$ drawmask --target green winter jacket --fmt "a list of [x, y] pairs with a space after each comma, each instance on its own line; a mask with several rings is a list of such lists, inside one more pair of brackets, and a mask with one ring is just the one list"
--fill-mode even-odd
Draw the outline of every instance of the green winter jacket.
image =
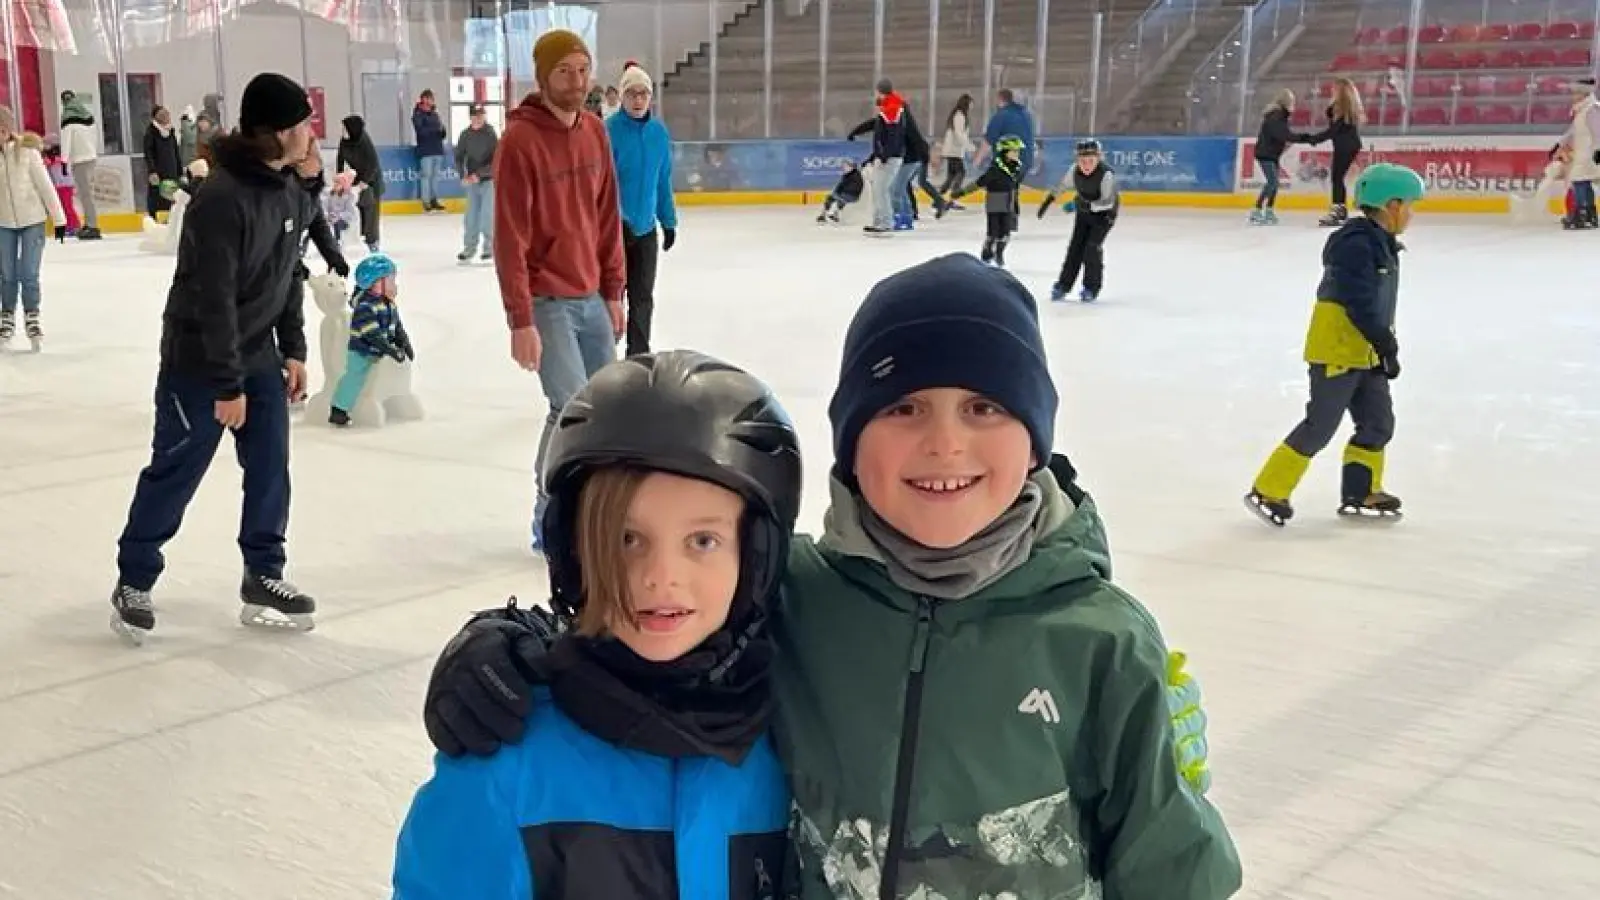
[[1081, 900], [1214, 900], [1232, 895], [1241, 884], [1240, 863], [1221, 818], [1178, 772], [1167, 695], [1167, 651], [1152, 617], [1112, 583], [1104, 531], [1090, 498], [1068, 482], [1065, 494], [1048, 471], [1045, 496], [1029, 561], [972, 596], [955, 602], [916, 597], [894, 585], [841, 490], [836, 492], [828, 536], [820, 545], [800, 536], [792, 547], [786, 598], [773, 626], [778, 647], [776, 736], [795, 795], [791, 831], [797, 858], [793, 895], [805, 900]]

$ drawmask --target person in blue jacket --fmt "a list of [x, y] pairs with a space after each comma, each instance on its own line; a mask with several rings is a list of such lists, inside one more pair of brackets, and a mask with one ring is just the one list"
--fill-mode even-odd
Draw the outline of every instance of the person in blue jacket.
[[678, 221], [672, 187], [671, 138], [667, 128], [651, 110], [653, 83], [648, 73], [636, 63], [630, 63], [619, 80], [622, 102], [621, 114], [609, 116], [606, 122], [616, 170], [624, 231], [627, 311], [626, 356], [649, 353], [658, 255], [657, 226], [661, 228], [660, 252], [668, 251], [674, 246]]
[[783, 873], [791, 796], [768, 734], [772, 643], [765, 624], [780, 582], [801, 496], [801, 462], [793, 423], [761, 381], [718, 360], [689, 350], [626, 358], [602, 368], [568, 404], [551, 440], [544, 476], [551, 499], [543, 520], [554, 616], [535, 610], [496, 610], [499, 626], [508, 612], [543, 635], [560, 634], [540, 660], [540, 682], [522, 741], [485, 758], [436, 758], [434, 777], [419, 790], [399, 837], [393, 878], [394, 900], [556, 900], [583, 896], [611, 900], [775, 900]]
[[1021, 158], [1023, 177], [1032, 172], [1035, 150], [1035, 140], [1034, 125], [1031, 114], [1025, 106], [1016, 102], [1013, 90], [1003, 87], [996, 93], [997, 107], [986, 126], [983, 145], [979, 150], [973, 167], [981, 172], [981, 164], [1003, 136], [1014, 136], [1022, 140], [1024, 147]]
[[445, 166], [445, 143], [447, 131], [437, 110], [432, 90], [423, 90], [412, 112], [412, 121], [416, 142], [416, 152], [419, 163], [419, 191], [424, 212], [442, 212], [445, 208], [439, 200], [437, 184]]

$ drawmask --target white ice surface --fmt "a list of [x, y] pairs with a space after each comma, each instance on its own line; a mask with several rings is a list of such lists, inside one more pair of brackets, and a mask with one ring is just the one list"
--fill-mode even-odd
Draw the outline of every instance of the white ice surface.
[[[1215, 792], [1245, 857], [1248, 898], [1421, 900], [1590, 899], [1600, 893], [1600, 307], [1593, 235], [1507, 229], [1501, 221], [1419, 217], [1405, 257], [1400, 322], [1405, 367], [1388, 483], [1408, 504], [1403, 525], [1372, 527], [1336, 520], [1338, 444], [1316, 463], [1298, 497], [1301, 517], [1280, 533], [1249, 516], [1238, 499], [1304, 403], [1300, 349], [1324, 234], [1301, 215], [1272, 230], [1247, 230], [1239, 215], [1129, 210], [1111, 236], [1104, 302], [1043, 305], [1043, 322], [1063, 402], [1056, 435], [1104, 510], [1119, 580], [1157, 612], [1171, 643], [1189, 651], [1210, 703]], [[138, 253], [135, 236], [46, 250], [46, 353], [0, 355], [0, 897], [28, 900], [385, 897], [395, 831], [431, 759], [418, 714], [431, 660], [470, 609], [542, 593], [542, 568], [526, 550], [531, 461], [544, 404], [535, 378], [514, 368], [491, 268], [456, 266], [457, 218], [388, 220], [428, 421], [369, 433], [296, 425], [290, 574], [321, 601], [319, 629], [306, 636], [259, 634], [236, 625], [238, 473], [225, 448], [169, 551], [156, 635], [142, 651], [122, 647], [106, 629], [116, 538], [148, 447], [156, 340], [172, 260]], [[813, 209], [687, 210], [679, 246], [661, 261], [656, 343], [700, 347], [764, 374], [798, 420], [810, 455], [803, 526], [820, 525], [829, 448], [826, 410], [847, 318], [876, 277], [939, 252], [976, 250], [984, 226], [972, 212], [887, 241], [812, 224]], [[1014, 273], [1046, 292], [1064, 249], [1067, 217], [1027, 218], [1010, 254]]]

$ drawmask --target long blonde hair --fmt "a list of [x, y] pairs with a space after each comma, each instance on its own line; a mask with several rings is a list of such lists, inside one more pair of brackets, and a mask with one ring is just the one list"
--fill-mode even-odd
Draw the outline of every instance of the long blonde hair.
[[1275, 93], [1273, 100], [1263, 109], [1263, 115], [1269, 114], [1280, 109], [1286, 112], [1292, 109], [1296, 99], [1294, 92], [1290, 89], [1284, 88]]
[[1364, 110], [1360, 94], [1354, 82], [1348, 78], [1340, 78], [1335, 81], [1335, 88], [1332, 103], [1332, 120], [1342, 121], [1355, 125], [1364, 123]]

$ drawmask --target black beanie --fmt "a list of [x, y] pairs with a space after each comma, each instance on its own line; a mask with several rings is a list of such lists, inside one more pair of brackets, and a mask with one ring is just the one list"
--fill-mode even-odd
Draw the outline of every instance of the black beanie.
[[988, 267], [970, 254], [958, 253], [937, 258], [895, 274], [877, 284], [859, 308], [847, 331], [839, 380], [828, 410], [833, 430], [836, 475], [854, 487], [855, 453], [861, 431], [877, 413], [908, 394], [931, 388], [965, 388], [1001, 404], [1029, 430], [1037, 469], [1049, 465], [1058, 397], [1048, 368], [1034, 298], [1022, 284], [1003, 270]]
[[311, 116], [312, 108], [305, 89], [296, 82], [280, 74], [267, 72], [259, 74], [250, 80], [242, 95], [238, 129], [246, 135], [264, 131], [276, 132], [291, 129]]

